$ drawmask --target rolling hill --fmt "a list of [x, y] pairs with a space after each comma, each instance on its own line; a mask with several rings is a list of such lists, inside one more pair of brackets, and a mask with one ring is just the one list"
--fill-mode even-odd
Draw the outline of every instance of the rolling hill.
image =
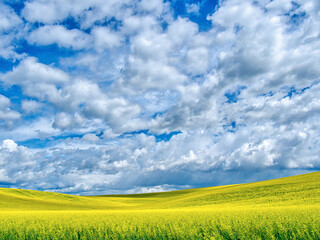
[[79, 196], [37, 191], [0, 188], [0, 239], [145, 239], [306, 239], [320, 239], [320, 172], [313, 173], [272, 180], [252, 183], [203, 188], [157, 193], [122, 195], [90, 196]]
[[211, 208], [239, 207], [243, 206], [255, 208], [259, 207], [315, 205], [320, 205], [320, 172], [312, 173], [289, 177], [253, 183], [221, 186], [215, 187], [201, 188], [167, 192], [139, 194], [123, 195], [85, 196], [78, 196], [56, 193], [16, 189], [0, 188], [0, 210], [84, 210], [128, 210], [151, 209], [202, 208], [210, 207]]

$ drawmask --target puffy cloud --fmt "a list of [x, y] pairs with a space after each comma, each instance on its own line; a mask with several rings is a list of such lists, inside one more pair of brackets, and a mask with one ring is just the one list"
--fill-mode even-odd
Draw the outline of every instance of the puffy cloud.
[[63, 111], [65, 111], [56, 115], [53, 126], [62, 129], [78, 127], [88, 127], [88, 124], [92, 123], [92, 120], [101, 120], [116, 130], [121, 130], [124, 124], [137, 117], [140, 113], [140, 109], [139, 105], [133, 103], [122, 97], [113, 96], [109, 96], [102, 91], [98, 84], [88, 81], [80, 79], [75, 79], [72, 83], [64, 87], [61, 92], [61, 101], [57, 103], [57, 107]]
[[16, 26], [22, 24], [22, 20], [20, 18], [14, 11], [14, 10], [7, 6], [7, 5], [0, 3], [0, 32], [7, 31]]
[[50, 117], [39, 116], [35, 117], [34, 116], [32, 117], [35, 118], [30, 121], [24, 121], [22, 124], [20, 120], [18, 125], [15, 124], [14, 123], [9, 132], [7, 128], [5, 129], [1, 129], [0, 127], [0, 133], [2, 137], [2, 139], [12, 139], [17, 142], [24, 141], [26, 141], [34, 139], [45, 140], [43, 139], [49, 138], [53, 136], [56, 136], [62, 133], [58, 130], [53, 128], [52, 125], [53, 119]]
[[97, 135], [89, 133], [87, 134], [85, 134], [82, 138], [84, 141], [95, 142], [99, 140], [100, 139]]
[[91, 43], [91, 39], [89, 35], [81, 31], [76, 29], [68, 30], [64, 26], [58, 25], [48, 25], [41, 27], [30, 33], [28, 40], [31, 44], [36, 44], [41, 46], [45, 45], [56, 44], [61, 47], [72, 48], [76, 50], [83, 49], [90, 47]]
[[0, 95], [0, 108], [3, 109], [8, 107], [9, 105], [10, 107], [10, 99], [9, 99], [6, 97], [2, 95]]
[[58, 83], [60, 83], [68, 81], [68, 75], [62, 71], [56, 68], [50, 67], [44, 64], [39, 63], [35, 58], [30, 57], [25, 59], [20, 63], [18, 67], [14, 68], [12, 72], [8, 73], [6, 77], [5, 78], [9, 83], [13, 83], [25, 81], [29, 82], [37, 80], [37, 82]]
[[78, 2], [73, 0], [66, 1], [56, 0], [47, 1], [39, 0], [32, 0], [34, 1], [29, 1], [25, 3], [25, 7], [22, 11], [22, 15], [30, 22], [40, 22], [50, 24], [60, 21], [66, 18], [70, 15], [75, 15], [79, 14], [86, 9], [93, 5], [94, 6], [97, 1], [94, 1], [93, 4], [88, 1], [82, 1]]
[[63, 4], [59, 5], [62, 6], [58, 9], [59, 4], [54, 4], [54, 2], [53, 1], [49, 2], [39, 1], [34, 1], [30, 2], [26, 2], [25, 7], [22, 12], [23, 16], [29, 21], [32, 22], [36, 22], [36, 21], [48, 23], [53, 23], [58, 20], [65, 18], [68, 16], [68, 12]]
[[207, 48], [203, 47], [201, 48], [194, 48], [189, 50], [187, 54], [187, 61], [186, 68], [187, 66], [187, 71], [193, 74], [199, 74], [206, 73], [207, 69], [208, 69], [209, 59], [209, 52]]
[[[276, 9], [281, 10], [280, 14], [272, 10], [264, 12], [263, 7], [268, 7], [269, 4], [263, 3], [266, 5], [253, 4], [249, 1], [235, 1], [225, 1], [222, 5], [210, 18], [214, 24], [224, 28], [224, 32], [232, 31], [234, 36], [230, 38], [233, 46], [220, 52], [219, 59], [219, 69], [225, 75], [226, 79], [236, 79], [240, 82], [245, 83], [255, 83], [260, 85], [261, 90], [267, 88], [272, 89], [273, 87], [277, 88], [282, 85], [294, 85], [305, 86], [316, 80], [319, 73], [313, 66], [318, 60], [313, 58], [314, 54], [313, 50], [318, 45], [317, 41], [312, 41], [306, 44], [305, 39], [311, 39], [320, 32], [316, 27], [319, 23], [310, 17], [303, 20], [300, 26], [294, 25], [299, 28], [292, 31], [292, 16], [296, 13], [298, 17], [301, 8], [295, 9], [293, 2], [283, 1], [273, 1], [270, 5], [275, 5]], [[280, 4], [277, 8], [276, 4]], [[302, 84], [301, 79], [304, 79]]]
[[53, 127], [55, 127], [63, 129], [67, 128], [74, 127], [75, 122], [73, 118], [69, 115], [63, 112], [58, 114], [55, 117], [54, 124], [53, 122]]
[[183, 84], [187, 79], [187, 77], [181, 73], [175, 68], [166, 64], [162, 64], [156, 61], [149, 61], [145, 62], [144, 60], [138, 58], [130, 57], [129, 60], [130, 67], [128, 70], [127, 74], [129, 78], [126, 82], [125, 88], [129, 85], [130, 89], [135, 88], [138, 90], [146, 90], [167, 89], [174, 88], [178, 85]]
[[108, 139], [110, 138], [114, 138], [119, 136], [119, 134], [114, 133], [112, 129], [110, 128], [106, 129], [103, 131], [103, 133], [101, 137], [104, 138]]
[[[3, 77], [4, 81], [10, 85], [16, 84], [21, 86], [24, 94], [37, 98], [42, 101], [48, 101], [61, 111], [56, 116], [53, 125], [56, 128], [67, 129], [84, 126], [92, 120], [88, 119], [100, 119], [105, 121], [113, 127], [118, 129], [125, 123], [138, 116], [140, 112], [140, 107], [120, 96], [107, 96], [97, 84], [83, 79], [73, 79], [67, 74], [60, 69], [54, 68], [38, 62], [35, 58], [30, 57], [21, 61], [19, 65], [10, 72], [6, 73]], [[22, 107], [24, 109], [30, 107], [30, 102], [23, 102]]]
[[26, 112], [27, 113], [32, 113], [38, 111], [42, 106], [42, 104], [36, 101], [32, 100], [23, 100], [21, 104], [21, 106], [22, 110]]
[[198, 32], [198, 25], [184, 18], [178, 18], [177, 20], [171, 23], [168, 27], [168, 37], [174, 46], [179, 47], [181, 47], [184, 43], [193, 38], [196, 33]]
[[[39, 22], [47, 24], [52, 24], [63, 20], [69, 17], [73, 17], [80, 20], [81, 25], [85, 28], [89, 28], [91, 26], [97, 21], [102, 20], [107, 17], [110, 18], [115, 17], [120, 18], [127, 15], [123, 13], [123, 7], [127, 5], [134, 4], [135, 2], [132, 3], [128, 0], [116, 0], [104, 1], [100, 0], [88, 1], [84, 0], [80, 1], [72, 0], [52, 0], [48, 1], [40, 0], [33, 0], [25, 3], [25, 7], [22, 11], [22, 15], [30, 22]], [[42, 14], [45, 12], [47, 14]]]
[[[149, 29], [140, 32], [132, 38], [130, 47], [131, 52], [127, 59], [127, 63], [125, 71], [124, 70], [125, 75], [121, 84], [127, 91], [131, 89], [144, 92], [159, 89], [175, 89], [189, 80], [182, 68], [181, 63], [185, 57], [185, 50], [191, 42], [198, 31], [197, 25], [186, 19], [179, 18], [175, 21], [170, 22], [166, 32], [163, 32], [159, 26], [154, 26]], [[206, 54], [204, 49], [202, 56]], [[207, 67], [201, 67], [200, 71], [205, 68]], [[191, 55], [189, 58], [189, 63], [191, 60]]]
[[15, 111], [10, 108], [11, 104], [11, 103], [10, 99], [0, 94], [0, 120], [2, 120], [6, 122], [6, 123], [10, 125], [12, 122], [12, 121], [20, 119], [21, 115], [19, 112]]
[[48, 66], [44, 64], [40, 63], [34, 57], [30, 57], [21, 61], [20, 64], [11, 71], [6, 73], [3, 77], [3, 79], [7, 84], [11, 85], [16, 84], [21, 86], [25, 94], [32, 97], [36, 97], [43, 101], [47, 99], [50, 101], [55, 102], [59, 101], [60, 95], [58, 88], [69, 80], [69, 75], [59, 69]]
[[16, 40], [20, 38], [21, 33], [19, 33], [23, 31], [23, 22], [21, 19], [15, 12], [12, 8], [7, 5], [3, 3], [0, 3], [0, 57], [6, 59], [4, 60], [14, 61], [22, 58], [24, 54], [20, 54], [16, 52], [15, 45]]
[[120, 46], [121, 36], [117, 33], [110, 31], [111, 30], [105, 27], [97, 27], [92, 30], [92, 34], [94, 37], [94, 46], [97, 51], [100, 52], [106, 49], [114, 47]]
[[137, 3], [136, 1], [126, 0], [112, 0], [108, 1], [96, 0], [94, 1], [86, 1], [85, 4], [90, 5], [80, 14], [76, 15], [76, 19], [80, 16], [79, 22], [81, 27], [85, 29], [89, 28], [97, 23], [102, 23], [107, 19], [116, 19], [120, 21], [128, 17], [132, 14], [132, 9]]
[[14, 141], [10, 139], [5, 139], [7, 140], [3, 140], [1, 148], [3, 149], [7, 149], [9, 152], [13, 152], [17, 151], [17, 146], [18, 146]]
[[186, 9], [187, 13], [191, 14], [189, 13], [199, 14], [200, 6], [200, 4], [198, 3], [187, 4], [189, 3], [186, 4]]
[[89, 117], [106, 119], [107, 123], [115, 129], [121, 129], [124, 124], [138, 116], [140, 112], [140, 106], [136, 105], [129, 102], [123, 98], [106, 98], [102, 99], [95, 99], [90, 101], [85, 104], [84, 109], [84, 114]]
[[22, 146], [18, 146], [14, 141], [10, 139], [5, 139], [7, 140], [3, 140], [2, 144], [0, 147], [0, 151], [1, 155], [0, 160], [0, 165], [1, 169], [0, 174], [0, 178], [5, 186], [15, 186], [14, 184], [22, 185], [22, 186], [26, 184], [24, 181], [32, 180], [35, 176], [32, 174], [34, 169], [34, 165], [35, 163], [33, 158], [32, 160], [32, 153], [26, 148]]
[[164, 6], [163, 1], [164, 0], [142, 0], [139, 4], [138, 8], [142, 10], [143, 11], [151, 12], [152, 13], [156, 16], [158, 17], [159, 16], [162, 14]]
[[[319, 135], [310, 134], [311, 127], [303, 132], [299, 129], [295, 132], [280, 132], [267, 126], [256, 125], [249, 131], [245, 128], [235, 132], [231, 132], [212, 138], [213, 132], [209, 130], [205, 132], [197, 131], [175, 135], [168, 142], [162, 141], [156, 142], [154, 136], [148, 136], [142, 133], [110, 141], [100, 139], [94, 134], [87, 134], [81, 139], [68, 139], [62, 144], [57, 144], [55, 148], [38, 150], [32, 153], [27, 149], [16, 145], [10, 140], [3, 144], [1, 151], [6, 154], [1, 155], [3, 162], [10, 158], [13, 164], [5, 166], [6, 176], [10, 177], [12, 183], [22, 184], [21, 180], [30, 172], [34, 173], [30, 187], [37, 189], [54, 189], [61, 192], [79, 192], [88, 194], [151, 191], [155, 189], [171, 190], [187, 187], [205, 186], [249, 181], [254, 179], [269, 178], [304, 172], [300, 169], [312, 169], [320, 167], [317, 158], [319, 151], [314, 145], [314, 141], [319, 141]], [[27, 167], [15, 165], [21, 161], [28, 162], [28, 172], [21, 172]], [[308, 157], [303, 157], [302, 152], [308, 152]], [[80, 140], [89, 143], [83, 146]], [[20, 171], [20, 176], [14, 173]], [[283, 168], [288, 170], [283, 172]]]
[[143, 16], [138, 16], [132, 15], [134, 16], [129, 16], [124, 19], [123, 20], [122, 32], [126, 34], [134, 35], [142, 32], [146, 32], [149, 31], [154, 28], [157, 28], [158, 23], [154, 17], [149, 15]]

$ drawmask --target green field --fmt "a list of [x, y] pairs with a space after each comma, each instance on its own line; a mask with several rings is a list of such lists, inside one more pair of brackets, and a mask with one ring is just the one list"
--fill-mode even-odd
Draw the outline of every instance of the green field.
[[254, 183], [223, 186], [158, 193], [126, 195], [92, 196], [88, 197], [35, 191], [0, 188], [0, 239], [320, 239], [320, 172]]

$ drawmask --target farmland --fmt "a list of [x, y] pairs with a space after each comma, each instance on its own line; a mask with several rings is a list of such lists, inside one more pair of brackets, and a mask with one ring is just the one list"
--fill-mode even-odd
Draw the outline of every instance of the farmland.
[[320, 239], [320, 172], [254, 183], [204, 188], [158, 193], [126, 195], [92, 196], [88, 197], [26, 190], [6, 189], [0, 189], [0, 239], [163, 239]]

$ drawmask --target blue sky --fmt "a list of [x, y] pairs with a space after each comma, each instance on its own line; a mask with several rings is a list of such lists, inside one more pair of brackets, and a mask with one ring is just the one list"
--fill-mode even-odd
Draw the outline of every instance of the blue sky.
[[0, 187], [22, 188], [78, 194], [105, 194], [161, 191], [255, 181], [315, 171], [320, 169], [320, 100], [319, 96], [320, 34], [320, 3], [316, 0], [226, 0], [222, 1], [104, 0], [79, 1], [73, 0], [2, 0], [0, 7]]

